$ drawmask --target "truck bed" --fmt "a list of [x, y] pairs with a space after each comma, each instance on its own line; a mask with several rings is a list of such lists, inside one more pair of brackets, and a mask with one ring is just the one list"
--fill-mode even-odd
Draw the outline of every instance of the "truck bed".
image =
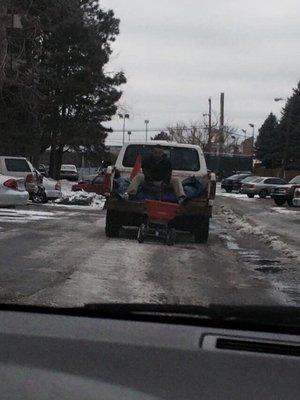
[[[123, 201], [112, 197], [108, 200], [107, 207], [108, 209], [113, 210], [131, 213], [138, 214], [145, 214], [146, 212], [145, 205], [145, 201]], [[208, 200], [206, 196], [202, 197], [189, 200], [185, 205], [180, 207], [180, 215], [193, 214], [197, 214], [200, 212], [211, 210], [212, 207], [208, 205]]]

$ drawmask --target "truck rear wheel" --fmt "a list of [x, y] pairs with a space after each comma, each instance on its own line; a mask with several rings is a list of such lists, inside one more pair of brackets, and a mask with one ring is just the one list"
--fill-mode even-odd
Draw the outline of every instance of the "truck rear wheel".
[[277, 206], [283, 206], [285, 204], [286, 200], [284, 197], [284, 199], [280, 198], [274, 198], [274, 201]]
[[113, 210], [107, 210], [106, 219], [106, 223], [105, 232], [107, 237], [111, 238], [115, 238], [119, 237], [120, 228], [121, 228], [120, 222], [119, 213]]
[[195, 228], [194, 233], [194, 238], [196, 243], [207, 243], [209, 236], [209, 218], [208, 216], [200, 220], [198, 226]]
[[294, 207], [294, 206], [292, 198], [288, 198], [287, 201], [288, 206], [290, 207]]

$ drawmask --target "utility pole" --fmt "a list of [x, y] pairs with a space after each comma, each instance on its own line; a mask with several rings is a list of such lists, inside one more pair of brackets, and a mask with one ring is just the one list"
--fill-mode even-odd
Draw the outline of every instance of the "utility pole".
[[249, 126], [252, 127], [252, 168], [254, 168], [254, 160], [255, 146], [254, 142], [255, 138], [255, 125], [253, 123], [249, 123]]
[[148, 140], [148, 125], [150, 121], [149, 120], [145, 120], [146, 132], [145, 130], [146, 134], [146, 143]]
[[210, 152], [211, 142], [212, 136], [211, 138], [212, 132], [212, 107], [211, 98], [210, 96], [208, 100], [209, 104], [209, 112], [208, 114], [209, 118], [208, 135], [208, 149]]
[[[289, 111], [287, 117], [287, 125], [285, 133], [285, 141], [283, 158], [282, 163], [282, 175], [285, 179], [286, 175], [286, 168], [288, 164], [289, 154], [289, 146], [290, 136], [292, 121], [292, 116], [294, 105], [294, 103], [291, 103], [289, 107]], [[274, 99], [275, 102], [283, 101], [287, 99], [280, 97]]]
[[120, 114], [122, 113], [118, 114], [120, 119], [123, 119], [123, 138], [122, 142], [124, 146], [125, 138], [125, 131], [126, 123], [126, 119], [129, 119], [130, 115], [129, 117], [129, 114]]
[[220, 96], [220, 128], [219, 126], [220, 134], [219, 139], [220, 149], [223, 150], [224, 136], [224, 112], [225, 98], [225, 94], [222, 92]]
[[247, 130], [246, 129], [242, 129], [242, 131], [244, 134], [244, 140], [246, 140], [246, 135], [247, 137], [246, 133], [247, 135]]

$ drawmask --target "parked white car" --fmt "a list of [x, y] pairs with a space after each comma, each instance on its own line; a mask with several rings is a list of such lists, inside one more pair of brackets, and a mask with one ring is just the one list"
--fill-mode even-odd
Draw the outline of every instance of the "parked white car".
[[62, 197], [61, 187], [61, 183], [58, 181], [51, 179], [52, 178], [43, 177], [43, 185], [45, 189], [45, 192], [47, 200], [54, 200]]
[[25, 182], [23, 178], [16, 178], [9, 176], [4, 175], [0, 175], [0, 207], [9, 206], [26, 205], [29, 199], [29, 195], [25, 188]]
[[23, 178], [25, 181], [25, 186], [27, 191], [31, 194], [35, 194], [38, 190], [38, 186], [35, 173], [34, 172], [34, 168], [30, 162], [26, 158], [22, 157], [0, 156], [0, 174], [7, 176], [18, 178]]

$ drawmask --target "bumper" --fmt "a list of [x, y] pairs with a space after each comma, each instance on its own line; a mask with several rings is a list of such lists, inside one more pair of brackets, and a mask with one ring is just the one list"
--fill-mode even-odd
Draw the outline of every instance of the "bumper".
[[241, 194], [249, 194], [254, 195], [258, 194], [258, 193], [256, 189], [248, 188], [242, 188], [241, 190]]
[[12, 190], [8, 190], [4, 193], [0, 193], [0, 206], [22, 206], [27, 205], [27, 203], [29, 199], [29, 194], [25, 191], [20, 192]]
[[62, 197], [62, 195], [61, 191], [53, 189], [54, 190], [48, 190], [46, 189], [45, 191], [47, 199], [58, 199]]
[[300, 207], [300, 197], [297, 197], [293, 199], [293, 205], [297, 207]]
[[235, 190], [234, 189], [232, 185], [221, 185], [221, 189], [227, 191], [227, 190], [231, 191]]

